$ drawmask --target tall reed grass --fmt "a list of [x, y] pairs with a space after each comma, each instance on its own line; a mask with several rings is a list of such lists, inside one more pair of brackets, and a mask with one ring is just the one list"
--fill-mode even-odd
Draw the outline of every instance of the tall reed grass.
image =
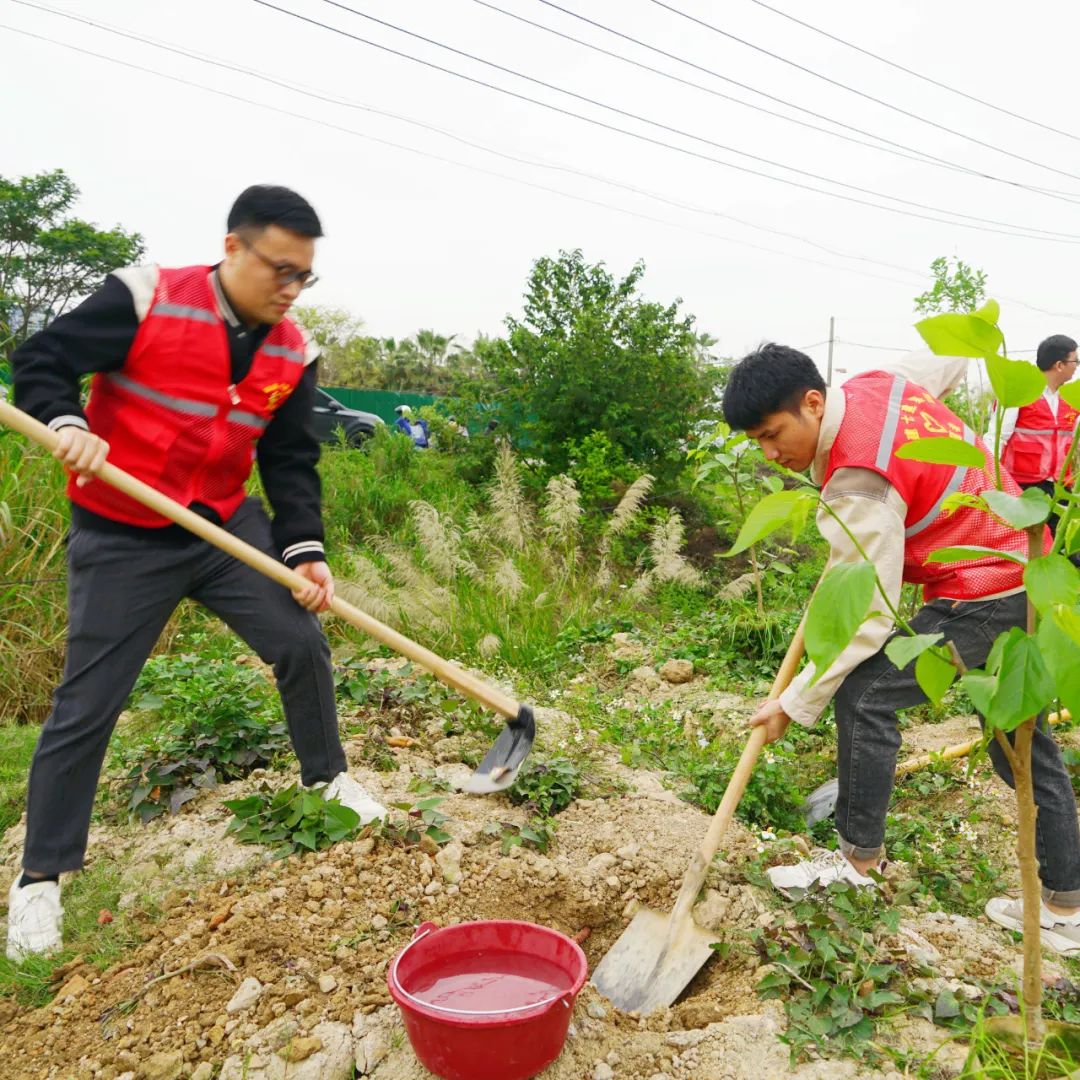
[[11, 432], [0, 430], [0, 723], [42, 720], [48, 711], [51, 693], [62, 668], [66, 615], [66, 571], [64, 547], [68, 516], [63, 475], [55, 460]]

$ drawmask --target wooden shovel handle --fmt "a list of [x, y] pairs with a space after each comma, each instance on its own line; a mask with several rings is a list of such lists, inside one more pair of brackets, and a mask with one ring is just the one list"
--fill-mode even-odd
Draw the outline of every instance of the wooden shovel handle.
[[[687, 917], [705, 879], [709, 867], [740, 801], [765, 742], [767, 733], [764, 725], [753, 728], [734, 771], [699, 849], [695, 854], [685, 877], [672, 914], [672, 927], [677, 926], [682, 918]], [[778, 697], [787, 687], [794, 677], [805, 651], [804, 632], [805, 618], [797, 629], [774, 681], [769, 694], [770, 699]]]
[[[164, 516], [290, 590], [306, 588], [310, 582], [277, 560], [243, 541], [124, 471], [106, 462], [94, 482], [105, 482], [145, 506]], [[343, 599], [336, 597], [329, 607], [332, 612], [378, 641], [425, 668], [441, 681], [507, 718], [516, 718], [520, 705], [512, 698], [370, 616]], [[13, 429], [52, 452], [57, 448], [59, 435], [8, 402], [0, 400], [0, 422]]]

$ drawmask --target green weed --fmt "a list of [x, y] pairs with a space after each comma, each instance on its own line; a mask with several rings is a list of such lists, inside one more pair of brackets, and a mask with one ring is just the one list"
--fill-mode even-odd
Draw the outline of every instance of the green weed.
[[127, 802], [127, 810], [145, 822], [164, 813], [175, 813], [202, 790], [245, 776], [254, 769], [268, 764], [290, 744], [277, 693], [259, 671], [226, 658], [210, 659], [195, 653], [151, 658], [144, 669], [130, 699], [135, 711], [149, 715], [153, 728], [145, 742], [119, 748], [114, 757], [124, 775], [116, 786]]
[[580, 793], [583, 781], [580, 767], [569, 759], [556, 757], [546, 761], [534, 758], [530, 759], [519, 773], [508, 793], [511, 802], [528, 807], [532, 813], [544, 819], [552, 817], [566, 809]]
[[276, 855], [282, 856], [297, 852], [322, 850], [332, 844], [355, 835], [360, 826], [360, 817], [355, 811], [334, 799], [324, 799], [320, 793], [307, 790], [295, 783], [277, 791], [264, 782], [254, 795], [234, 800], [226, 800], [223, 805], [235, 814], [227, 829], [242, 843], [262, 844], [272, 847]]

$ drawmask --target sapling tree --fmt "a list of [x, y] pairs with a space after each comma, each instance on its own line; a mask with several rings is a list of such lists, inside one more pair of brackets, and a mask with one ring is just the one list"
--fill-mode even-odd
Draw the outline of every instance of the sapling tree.
[[[777, 474], [759, 478], [759, 470], [764, 464], [764, 457], [752, 441], [743, 432], [734, 432], [726, 422], [720, 421], [701, 434], [696, 444], [688, 450], [687, 457], [696, 467], [693, 484], [710, 490], [717, 496], [720, 504], [734, 508], [733, 525], [741, 526], [745, 519], [756, 488], [763, 486], [770, 492], [779, 492], [783, 487], [783, 480]], [[748, 549], [755, 586], [758, 615], [764, 617], [764, 603], [759, 546], [753, 542]]]
[[[877, 614], [875, 600], [887, 607], [899, 630], [886, 646], [887, 655], [899, 668], [915, 661], [915, 677], [928, 698], [937, 704], [957, 678], [983, 718], [986, 740], [994, 739], [1012, 768], [1018, 813], [1017, 851], [1022, 883], [1024, 919], [1024, 1016], [1028, 1044], [1043, 1042], [1040, 907], [1031, 747], [1038, 720], [1053, 704], [1080, 716], [1080, 572], [1067, 557], [1080, 551], [1080, 478], [1074, 480], [1064, 465], [1050, 496], [1035, 488], [1016, 495], [1006, 491], [1001, 466], [1001, 417], [1005, 409], [1033, 403], [1042, 394], [1046, 381], [1033, 364], [1009, 359], [998, 323], [999, 306], [993, 299], [972, 313], [949, 312], [923, 319], [916, 328], [935, 355], [983, 360], [998, 404], [993, 450], [996, 487], [979, 494], [957, 493], [944, 500], [944, 513], [965, 504], [1027, 534], [1027, 554], [972, 546], [947, 547], [932, 552], [927, 562], [967, 562], [984, 558], [1008, 558], [1022, 565], [1028, 603], [1027, 626], [1012, 628], [997, 638], [982, 668], [966, 669], [955, 647], [940, 634], [916, 634], [883, 591], [876, 571], [845, 522], [807, 485], [769, 494], [751, 509], [731, 553], [746, 549], [777, 529], [803, 521], [815, 503], [836, 519], [863, 556], [861, 561], [833, 566], [823, 576], [808, 609], [805, 633], [807, 654], [818, 674], [825, 672], [850, 642], [861, 623]], [[985, 455], [960, 433], [918, 437], [901, 444], [896, 455], [923, 462], [983, 468]], [[1059, 391], [1068, 403], [1080, 409], [1080, 386], [1066, 385]], [[1060, 518], [1052, 543], [1046, 544], [1046, 523], [1053, 512]]]

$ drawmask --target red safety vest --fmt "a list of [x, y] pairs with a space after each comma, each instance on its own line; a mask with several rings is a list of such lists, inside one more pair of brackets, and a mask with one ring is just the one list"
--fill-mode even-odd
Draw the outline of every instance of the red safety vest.
[[[954, 493], [978, 494], [995, 487], [993, 458], [980, 439], [950, 410], [921, 387], [897, 375], [876, 370], [853, 377], [841, 386], [845, 397], [845, 414], [829, 456], [825, 482], [841, 467], [867, 468], [883, 476], [896, 488], [906, 504], [903, 580], [922, 585], [926, 601], [938, 597], [972, 600], [1022, 587], [1022, 566], [1008, 560], [991, 558], [946, 564], [925, 562], [935, 549], [954, 546], [976, 546], [1027, 554], [1027, 534], [1004, 525], [982, 510], [962, 506], [947, 514], [942, 508], [945, 499]], [[895, 457], [895, 451], [905, 443], [918, 438], [947, 435], [962, 438], [982, 450], [987, 464], [982, 468], [933, 464]], [[1017, 496], [1021, 489], [1008, 475], [1002, 475], [1006, 491]]]
[[1019, 409], [1016, 426], [1002, 453], [1002, 463], [1018, 483], [1026, 485], [1039, 483], [1058, 476], [1071, 448], [1073, 432], [1080, 414], [1059, 397], [1057, 417], [1045, 397], [1041, 395], [1038, 400]]
[[[198, 502], [213, 509], [225, 522], [241, 504], [255, 456], [255, 445], [276, 410], [295, 389], [305, 369], [305, 341], [297, 325], [286, 319], [275, 325], [255, 355], [249, 373], [233, 386], [227, 331], [211, 288], [209, 266], [161, 270], [153, 298], [121, 371], [95, 375], [86, 412], [90, 430], [110, 443], [109, 461], [185, 506]], [[120, 522], [149, 528], [169, 525], [168, 520], [100, 481], [77, 487], [72, 476], [68, 486], [69, 499], [88, 510]]]

